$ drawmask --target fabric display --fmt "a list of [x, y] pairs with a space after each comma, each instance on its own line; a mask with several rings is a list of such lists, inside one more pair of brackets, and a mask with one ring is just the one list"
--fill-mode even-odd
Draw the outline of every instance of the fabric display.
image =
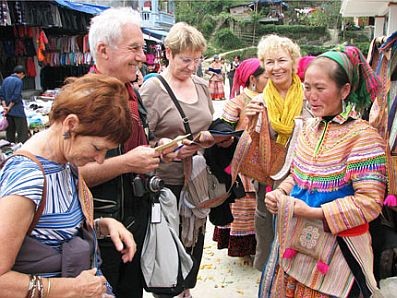
[[[0, 67], [3, 77], [9, 76], [16, 65], [25, 65], [27, 79], [24, 80], [24, 89], [37, 89], [36, 83], [33, 79], [40, 72], [41, 89], [53, 89], [62, 85], [66, 76], [81, 76], [88, 72], [89, 66], [93, 64], [93, 60], [89, 52], [88, 37], [87, 32], [92, 15], [60, 6], [54, 1], [8, 1], [0, 0]], [[46, 67], [56, 69], [53, 71], [47, 70], [42, 73]]]
[[384, 202], [385, 206], [397, 206], [397, 116], [396, 118], [397, 103], [397, 31], [388, 37], [377, 38], [372, 41], [368, 61], [370, 61], [372, 68], [374, 68], [381, 81], [381, 91], [371, 108], [369, 119], [371, 125], [378, 129], [379, 134], [386, 140], [387, 144], [388, 194]]
[[47, 51], [45, 55], [45, 63], [52, 67], [58, 66], [71, 65], [92, 64], [93, 60], [91, 54], [88, 52], [83, 52], [84, 49], [87, 50], [87, 46], [84, 45], [85, 36], [81, 35], [76, 35], [72, 36], [50, 37], [48, 39]]
[[11, 19], [9, 10], [7, 1], [3, 1], [5, 0], [1, 1], [0, 2], [0, 26], [4, 26], [11, 25]]

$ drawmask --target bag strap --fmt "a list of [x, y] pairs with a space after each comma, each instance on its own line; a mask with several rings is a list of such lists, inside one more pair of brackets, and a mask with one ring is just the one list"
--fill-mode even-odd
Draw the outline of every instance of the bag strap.
[[191, 135], [188, 138], [192, 140], [193, 138], [192, 132], [189, 123], [189, 121], [174, 93], [169, 85], [164, 78], [160, 75], [157, 76], [157, 77], [166, 89], [172, 100], [174, 104], [179, 112], [181, 116], [186, 133]]
[[[27, 232], [27, 235], [31, 235], [30, 234], [36, 225], [40, 218], [44, 210], [46, 204], [47, 192], [47, 183], [44, 169], [41, 163], [37, 158], [36, 156], [29, 152], [24, 150], [19, 150], [14, 152], [12, 156], [17, 156], [17, 155], [26, 157], [26, 158], [30, 159], [38, 165], [43, 174], [44, 179], [42, 197], [39, 205], [36, 212], [35, 213], [31, 223]], [[9, 158], [5, 160], [4, 160], [2, 165], [6, 164], [5, 163]]]

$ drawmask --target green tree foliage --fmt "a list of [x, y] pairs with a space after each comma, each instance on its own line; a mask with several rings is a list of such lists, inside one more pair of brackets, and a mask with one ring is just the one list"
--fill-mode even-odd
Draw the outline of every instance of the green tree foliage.
[[[229, 12], [230, 7], [249, 3], [249, 0], [175, 0], [175, 8], [176, 22], [183, 21], [194, 26], [203, 33], [208, 42], [208, 49], [205, 55], [210, 56], [216, 53], [231, 51], [235, 49], [246, 47], [251, 48], [233, 51], [231, 55], [241, 54], [242, 57], [251, 57], [256, 55], [256, 48], [251, 46], [255, 46], [262, 36], [273, 33], [289, 37], [295, 41], [301, 46], [302, 54], [314, 53], [320, 53], [335, 45], [329, 45], [330, 36], [327, 29], [340, 29], [342, 20], [339, 12], [341, 4], [340, 0], [307, 1], [301, 0], [287, 1], [290, 9], [283, 11], [285, 18], [284, 25], [264, 25], [259, 21], [269, 13], [269, 7], [265, 6], [258, 11], [252, 12], [250, 17], [245, 17], [232, 16]], [[340, 34], [339, 42], [355, 43], [365, 54], [369, 49], [364, 35], [352, 36], [347, 33], [344, 35]], [[303, 8], [312, 6], [317, 11], [307, 14], [297, 14], [295, 8]]]
[[215, 33], [215, 43], [218, 47], [231, 50], [233, 49], [237, 49], [242, 47], [242, 43], [237, 36], [235, 36], [233, 32], [229, 29], [228, 28], [224, 28]]

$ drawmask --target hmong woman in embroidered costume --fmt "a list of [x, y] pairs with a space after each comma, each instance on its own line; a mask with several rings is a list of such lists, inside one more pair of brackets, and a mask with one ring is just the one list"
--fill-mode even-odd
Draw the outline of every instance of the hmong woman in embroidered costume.
[[91, 194], [77, 168], [89, 162], [104, 163], [106, 151], [127, 140], [131, 125], [127, 101], [128, 95], [123, 84], [117, 79], [98, 74], [89, 74], [83, 77], [74, 79], [62, 89], [52, 106], [50, 117], [50, 127], [29, 139], [16, 154], [8, 159], [0, 171], [0, 216], [1, 220], [0, 237], [0, 297], [105, 297], [105, 293], [111, 290], [99, 269], [99, 254], [95, 235], [111, 237], [124, 262], [131, 261], [136, 249], [132, 235], [121, 223], [111, 218], [93, 219], [93, 203]]
[[373, 258], [368, 223], [376, 218], [380, 213], [386, 185], [385, 150], [385, 143], [373, 127], [359, 117], [355, 111], [366, 107], [376, 96], [379, 83], [362, 54], [356, 47], [346, 46], [322, 54], [310, 64], [305, 74], [305, 95], [316, 118], [305, 120], [302, 131], [298, 138], [290, 176], [279, 185], [278, 189], [266, 194], [265, 204], [271, 213], [277, 214], [276, 235], [271, 254], [263, 274], [259, 297], [375, 297], [378, 291], [373, 273]]
[[[248, 257], [248, 260], [244, 259], [244, 262], [251, 263], [250, 256], [255, 254], [256, 246], [254, 222], [254, 218], [256, 205], [255, 190], [251, 178], [240, 175], [246, 194], [243, 198], [239, 198], [235, 202], [231, 204], [231, 209], [234, 219], [230, 226], [220, 227], [215, 227], [213, 240], [218, 242], [218, 249], [228, 248], [228, 255], [235, 257]], [[245, 116], [245, 108], [252, 98], [261, 93], [266, 85], [268, 78], [260, 64], [259, 58], [251, 58], [244, 61], [240, 64], [235, 72], [232, 91], [232, 98], [226, 102], [221, 118], [225, 121], [233, 126], [237, 130], [246, 129], [248, 124], [248, 120]], [[244, 88], [240, 94], [240, 87]]]
[[[303, 88], [300, 79], [296, 73], [298, 61], [301, 56], [299, 46], [293, 42], [288, 38], [275, 35], [268, 35], [261, 40], [258, 45], [258, 57], [267, 73], [269, 80], [262, 94], [253, 99], [247, 106], [246, 111], [246, 115], [252, 118], [259, 114], [263, 117], [258, 120], [265, 119], [269, 124], [269, 129], [261, 129], [256, 132], [263, 134], [270, 134], [270, 138], [285, 147], [292, 134], [294, 127], [294, 119], [298, 116], [302, 115], [304, 117], [311, 116], [304, 101]], [[266, 208], [264, 202], [264, 196], [266, 191], [272, 190], [274, 181], [269, 177], [267, 183], [259, 183], [258, 190], [256, 194], [257, 204], [255, 216], [255, 228], [257, 245], [254, 263], [254, 267], [261, 272], [265, 262], [269, 254], [274, 235], [272, 227], [272, 216]], [[284, 157], [279, 155], [279, 163], [284, 163]], [[276, 161], [272, 160], [266, 162], [271, 163]]]
[[208, 86], [210, 94], [212, 100], [224, 100], [225, 98], [224, 87], [224, 79], [225, 73], [223, 73], [223, 65], [220, 60], [218, 55], [214, 55], [214, 59], [210, 66], [206, 71], [206, 73], [210, 75], [209, 84]]

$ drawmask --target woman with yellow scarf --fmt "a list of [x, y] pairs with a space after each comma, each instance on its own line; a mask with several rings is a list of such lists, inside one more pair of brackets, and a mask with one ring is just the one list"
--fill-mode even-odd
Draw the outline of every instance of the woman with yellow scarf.
[[[257, 54], [269, 78], [269, 81], [262, 94], [253, 99], [246, 107], [246, 115], [252, 119], [259, 113], [267, 113], [267, 118], [269, 122], [269, 130], [265, 131], [257, 131], [257, 133], [264, 134], [270, 134], [270, 138], [274, 140], [285, 147], [292, 134], [294, 127], [294, 119], [298, 116], [306, 117], [310, 115], [309, 109], [306, 108], [301, 82], [297, 74], [297, 65], [301, 56], [299, 46], [288, 38], [275, 35], [269, 35], [262, 38], [258, 45], [258, 50]], [[272, 216], [266, 208], [264, 202], [265, 193], [272, 190], [275, 185], [269, 185], [258, 183], [257, 196], [257, 205], [255, 217], [255, 225], [257, 245], [254, 263], [255, 268], [261, 271], [269, 253], [274, 234], [272, 226]]]

